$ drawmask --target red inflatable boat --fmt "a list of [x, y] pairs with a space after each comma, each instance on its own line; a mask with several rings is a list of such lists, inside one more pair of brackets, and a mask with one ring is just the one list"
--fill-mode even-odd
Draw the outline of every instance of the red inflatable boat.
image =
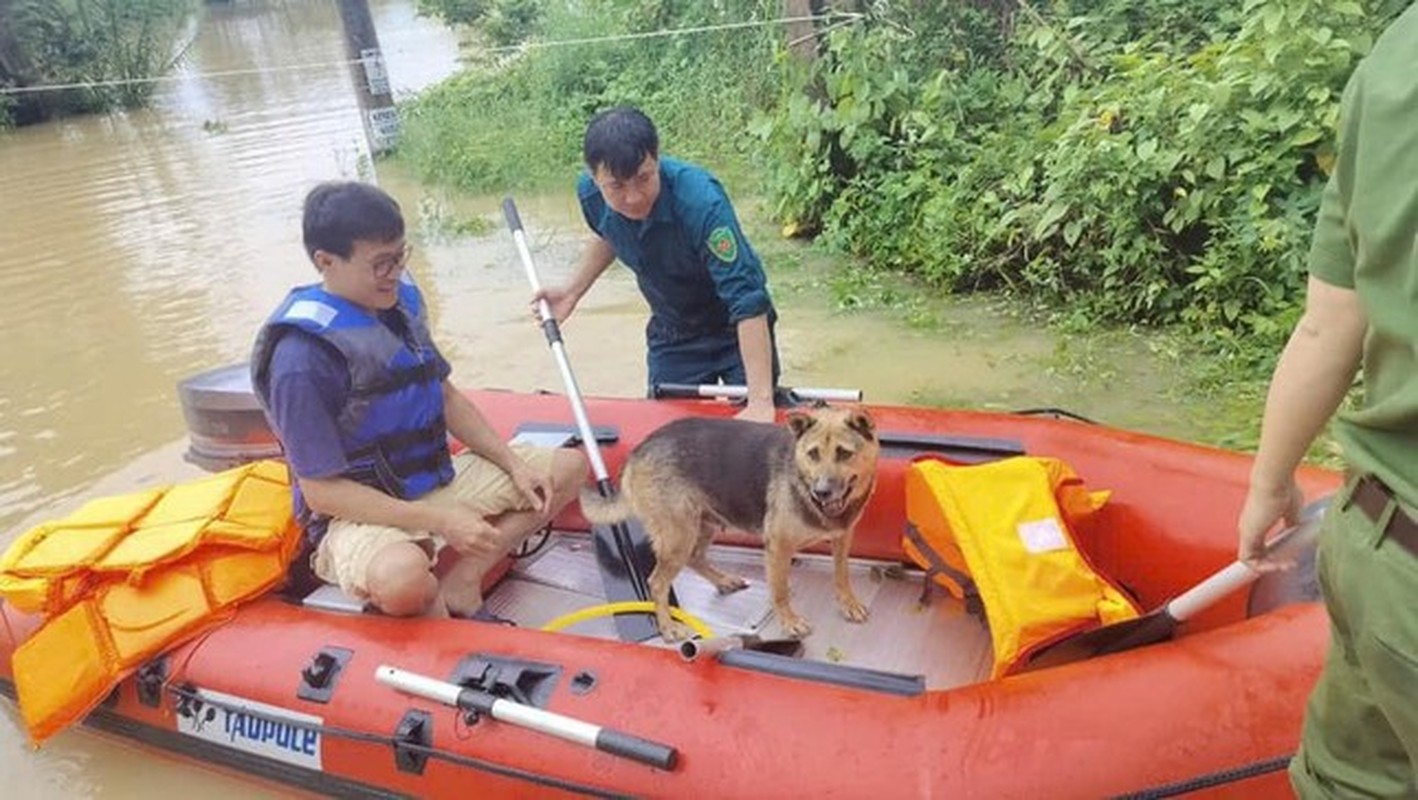
[[[903, 554], [906, 470], [922, 455], [969, 461], [1022, 453], [1063, 459], [1093, 488], [1112, 491], [1079, 545], [1093, 565], [1151, 611], [1235, 560], [1235, 524], [1251, 460], [1245, 456], [1059, 417], [871, 406], [883, 447], [877, 489], [855, 536], [852, 582], [873, 616], [858, 626], [839, 618], [832, 603], [830, 558], [804, 553], [792, 570], [795, 605], [817, 625], [801, 647], [776, 646], [755, 539], [737, 535], [715, 546], [714, 561], [749, 578], [751, 589], [721, 598], [688, 571], [675, 582], [680, 604], [716, 637], [685, 648], [625, 640], [606, 604], [595, 548], [573, 503], [535, 551], [513, 560], [487, 595], [492, 611], [517, 621], [518, 627], [471, 621], [394, 619], [360, 611], [327, 592], [272, 594], [242, 606], [233, 620], [179, 646], [138, 670], [85, 719], [90, 727], [235, 772], [323, 794], [350, 796], [482, 797], [509, 796], [1094, 798], [1116, 796], [1288, 797], [1284, 765], [1296, 748], [1305, 699], [1319, 673], [1328, 630], [1323, 608], [1309, 595], [1261, 580], [1192, 616], [1172, 640], [990, 681], [990, 638], [979, 614], [940, 592], [926, 593], [923, 575]], [[612, 475], [635, 444], [664, 423], [688, 415], [730, 415], [733, 407], [715, 400], [590, 399], [586, 407]], [[544, 437], [576, 428], [569, 402], [559, 395], [473, 392], [468, 394], [505, 436]], [[0, 690], [14, 696], [9, 657], [41, 621], [0, 605]], [[1339, 475], [1313, 469], [1301, 477], [1312, 500], [1336, 489]]]

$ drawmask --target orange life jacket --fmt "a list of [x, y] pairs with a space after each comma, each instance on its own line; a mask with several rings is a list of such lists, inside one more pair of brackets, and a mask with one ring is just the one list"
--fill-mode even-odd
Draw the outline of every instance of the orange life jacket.
[[909, 557], [928, 571], [929, 577], [959, 599], [977, 592], [989, 624], [994, 651], [992, 678], [1002, 677], [1033, 650], [1072, 633], [1138, 616], [1141, 612], [1133, 600], [1093, 567], [1077, 546], [1073, 530], [1106, 502], [1108, 492], [1089, 492], [1070, 467], [1057, 459], [1022, 456], [974, 466], [955, 466], [936, 460], [921, 460], [909, 467], [906, 478], [908, 530], [902, 545]]
[[182, 485], [92, 501], [63, 519], [38, 526], [17, 539], [0, 558], [0, 595], [20, 610], [45, 615], [45, 623], [13, 653], [12, 666], [22, 717], [33, 742], [41, 742], [90, 711], [130, 672], [165, 649], [231, 617], [237, 604], [260, 594], [281, 581], [300, 539], [292, 514], [288, 470], [283, 463], [263, 460]]

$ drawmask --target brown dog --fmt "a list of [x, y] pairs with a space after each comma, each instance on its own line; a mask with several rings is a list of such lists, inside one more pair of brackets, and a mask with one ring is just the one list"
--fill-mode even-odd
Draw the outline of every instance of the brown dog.
[[668, 423], [641, 442], [630, 455], [621, 476], [621, 494], [609, 501], [589, 489], [582, 492], [581, 505], [586, 518], [596, 524], [610, 524], [636, 516], [642, 521], [658, 561], [649, 579], [659, 629], [666, 640], [686, 639], [692, 632], [669, 615], [669, 595], [673, 579], [687, 564], [725, 594], [747, 587], [745, 579], [724, 573], [707, 562], [706, 551], [714, 535], [725, 526], [762, 535], [773, 608], [785, 633], [799, 637], [809, 635], [812, 626], [789, 605], [788, 572], [794, 553], [824, 539], [832, 542], [837, 600], [846, 619], [864, 622], [868, 612], [852, 591], [848, 579], [848, 559], [853, 529], [874, 489], [879, 445], [870, 416], [861, 409], [823, 408], [807, 412], [789, 412], [786, 427], [728, 419], [687, 418]]

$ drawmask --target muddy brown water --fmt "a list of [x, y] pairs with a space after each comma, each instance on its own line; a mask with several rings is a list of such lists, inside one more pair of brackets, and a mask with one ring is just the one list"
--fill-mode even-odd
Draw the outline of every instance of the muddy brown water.
[[[194, 373], [245, 360], [255, 329], [290, 286], [315, 276], [299, 246], [299, 200], [313, 182], [334, 177], [373, 177], [402, 201], [418, 242], [412, 268], [429, 299], [436, 330], [460, 384], [561, 391], [560, 375], [527, 311], [525, 280], [493, 197], [455, 199], [420, 186], [386, 163], [369, 172], [353, 91], [344, 66], [340, 27], [333, 2], [238, 0], [207, 7], [179, 81], [161, 84], [151, 109], [21, 129], [0, 138], [0, 364], [0, 546], [32, 524], [93, 496], [196, 474], [182, 459], [184, 428], [175, 385]], [[780, 336], [786, 380], [795, 385], [860, 388], [870, 400], [1014, 407], [1064, 404], [1113, 422], [1181, 434], [1187, 419], [1155, 398], [1167, 377], [1141, 345], [1121, 345], [1109, 360], [1129, 379], [1122, 385], [1060, 375], [1056, 337], [1009, 321], [978, 302], [943, 307], [944, 327], [910, 328], [890, 311], [838, 314], [821, 288], [821, 275], [805, 268], [779, 269], [767, 260], [782, 314]], [[81, 730], [65, 732], [38, 751], [30, 750], [11, 706], [0, 703], [0, 771], [10, 798], [136, 797], [157, 790], [220, 798], [280, 795], [275, 789], [186, 764]], [[607, 274], [564, 330], [581, 389], [588, 394], [639, 396], [645, 381], [642, 335], [646, 307], [623, 269]], [[396, 91], [417, 90], [455, 71], [458, 45], [455, 35], [414, 13], [412, 0], [370, 0]], [[571, 190], [518, 199], [546, 283], [568, 275], [582, 234]], [[487, 235], [446, 237], [432, 219], [489, 219]], [[216, 79], [203, 74], [256, 67], [270, 70]]]

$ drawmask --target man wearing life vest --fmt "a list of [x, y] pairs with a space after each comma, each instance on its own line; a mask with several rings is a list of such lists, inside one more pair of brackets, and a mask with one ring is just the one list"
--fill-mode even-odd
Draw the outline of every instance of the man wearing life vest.
[[1318, 432], [1343, 401], [1361, 364], [1363, 368], [1363, 400], [1338, 418], [1333, 428], [1351, 470], [1348, 482], [1329, 509], [1319, 543], [1320, 582], [1331, 621], [1332, 640], [1323, 673], [1308, 703], [1300, 751], [1290, 765], [1291, 780], [1302, 798], [1418, 797], [1418, 80], [1418, 6], [1412, 6], [1395, 21], [1352, 75], [1341, 102], [1337, 161], [1322, 200], [1310, 255], [1306, 309], [1278, 364], [1271, 385], [1250, 490], [1239, 520], [1240, 557], [1258, 569], [1274, 569], [1263, 557], [1264, 534], [1281, 518], [1295, 523], [1302, 499], [1292, 473]]
[[[317, 576], [393, 615], [473, 615], [481, 610], [481, 579], [496, 562], [573, 499], [587, 472], [584, 457], [574, 450], [510, 446], [499, 437], [476, 407], [448, 381], [451, 369], [430, 336], [423, 297], [405, 269], [410, 253], [401, 212], [395, 200], [374, 186], [355, 182], [330, 182], [315, 187], [304, 200], [304, 246], [322, 282], [293, 289], [262, 328], [252, 356], [253, 385], [292, 469], [296, 514], [313, 546], [312, 566]], [[440, 581], [431, 570], [440, 549], [446, 545], [461, 556]], [[447, 438], [450, 433], [468, 447], [466, 452], [450, 458]]]

